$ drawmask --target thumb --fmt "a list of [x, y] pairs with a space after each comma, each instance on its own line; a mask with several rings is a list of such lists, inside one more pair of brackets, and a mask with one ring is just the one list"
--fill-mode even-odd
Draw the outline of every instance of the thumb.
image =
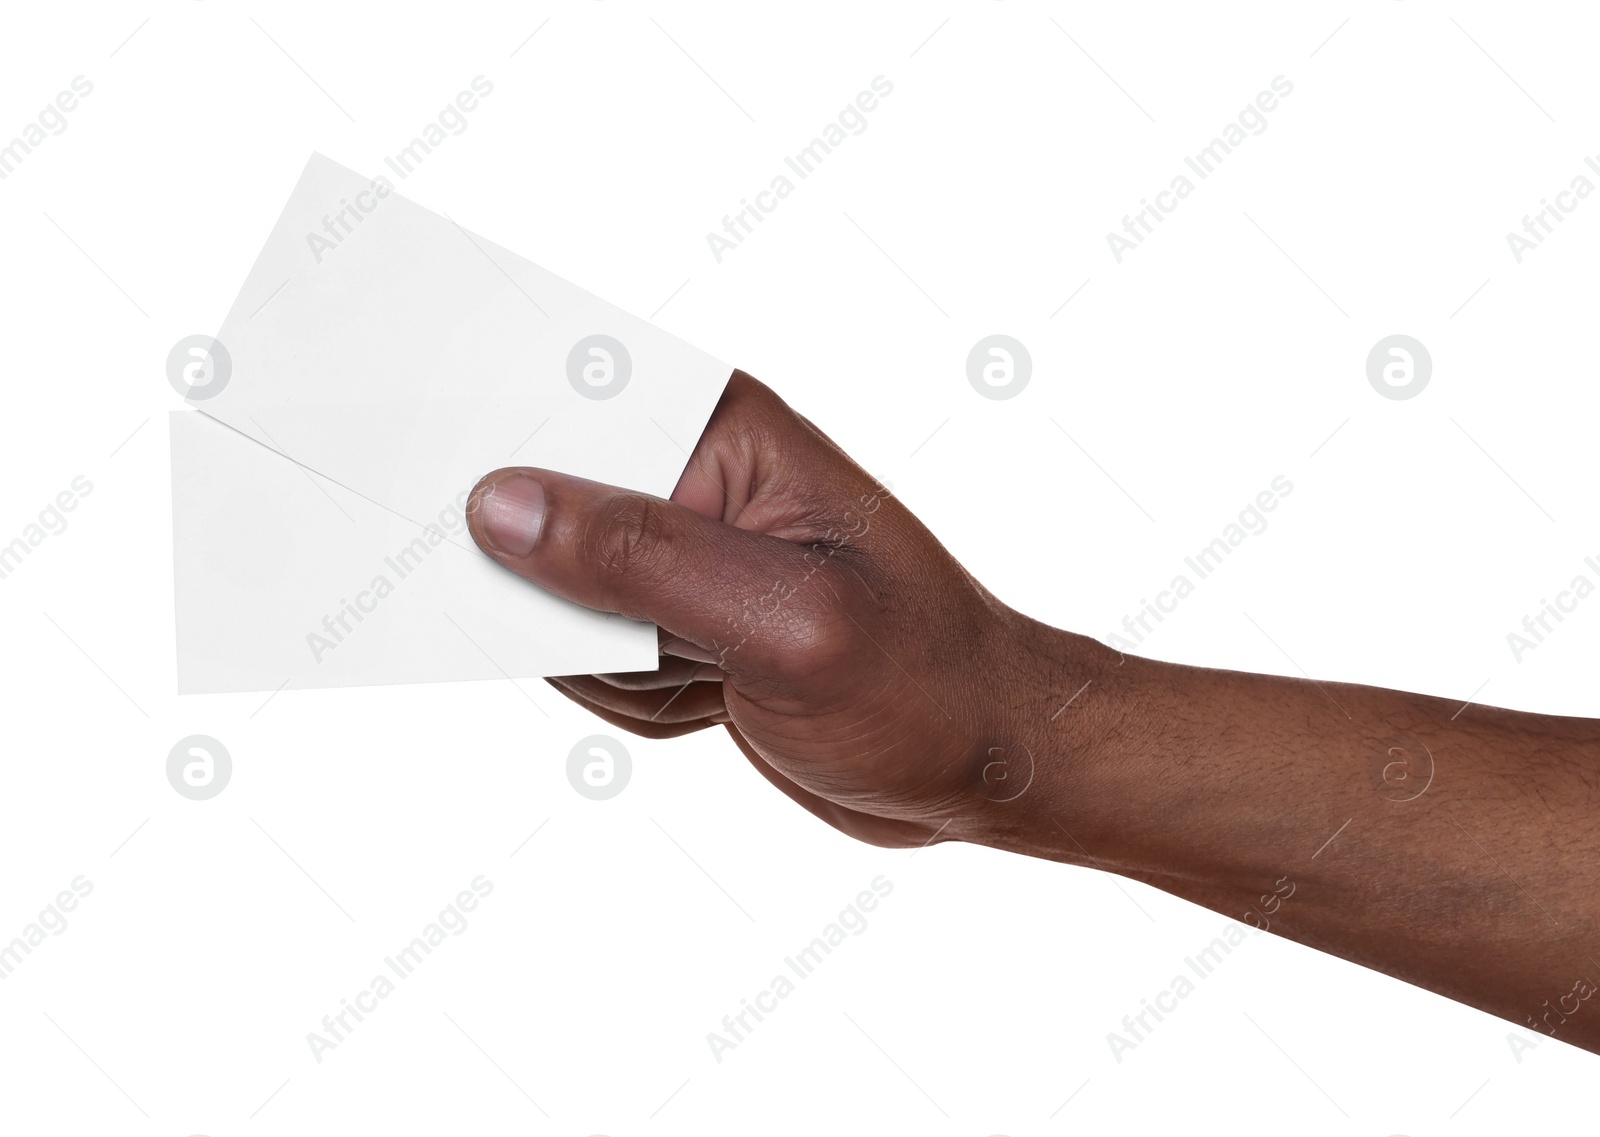
[[771, 675], [790, 670], [783, 664], [817, 638], [818, 605], [796, 600], [794, 583], [808, 577], [807, 546], [715, 521], [673, 502], [542, 469], [506, 468], [487, 475], [475, 486], [466, 510], [473, 539], [493, 559], [538, 586], [580, 605], [658, 624], [673, 635], [696, 644], [730, 665]]

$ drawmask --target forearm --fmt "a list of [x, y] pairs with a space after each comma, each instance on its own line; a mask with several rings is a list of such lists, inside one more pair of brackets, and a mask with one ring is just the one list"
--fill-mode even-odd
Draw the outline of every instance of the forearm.
[[1600, 775], [1600, 722], [1520, 713], [1384, 689], [1192, 668], [1123, 656], [1078, 637], [1056, 634], [1043, 653], [1068, 706], [1048, 722], [1020, 732], [1035, 752], [1035, 784], [1013, 801], [988, 804], [986, 844], [1125, 874], [1245, 922], [1395, 976], [1589, 1049], [1600, 1051], [1600, 975], [1600, 829], [1592, 810]]

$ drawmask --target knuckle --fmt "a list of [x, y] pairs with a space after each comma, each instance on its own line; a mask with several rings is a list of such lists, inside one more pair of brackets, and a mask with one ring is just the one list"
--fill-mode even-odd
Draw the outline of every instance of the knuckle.
[[608, 577], [630, 577], [648, 574], [659, 570], [668, 550], [666, 519], [660, 502], [638, 494], [619, 494], [610, 499], [586, 527], [585, 542], [588, 561]]
[[797, 590], [790, 603], [785, 605], [772, 619], [770, 640], [776, 657], [776, 671], [786, 678], [813, 682], [838, 675], [853, 661], [861, 658], [865, 646], [861, 619], [870, 619], [849, 581], [830, 574], [817, 573], [808, 581], [809, 587]]

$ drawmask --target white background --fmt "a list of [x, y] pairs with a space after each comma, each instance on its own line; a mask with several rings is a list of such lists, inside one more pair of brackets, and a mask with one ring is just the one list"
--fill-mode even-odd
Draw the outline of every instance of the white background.
[[[95, 890], [0, 987], [0, 1124], [16, 1132], [129, 1134], [895, 1132], [955, 1134], [1226, 1130], [1377, 1134], [1503, 1133], [1528, 1119], [1591, 1116], [1595, 1059], [1445, 1000], [1267, 935], [1247, 941], [1120, 1064], [1105, 1040], [1225, 925], [1224, 917], [1093, 872], [952, 844], [913, 854], [852, 845], [770, 790], [718, 732], [658, 744], [628, 738], [633, 781], [612, 801], [586, 801], [565, 780], [571, 745], [602, 727], [538, 681], [176, 698], [164, 357], [179, 337], [214, 331], [312, 149], [373, 174], [480, 73], [495, 89], [400, 191], [765, 379], [894, 488], [1001, 598], [1052, 623], [1105, 638], [1280, 473], [1294, 494], [1144, 645], [1164, 659], [1388, 685], [1532, 710], [1593, 715], [1599, 599], [1518, 663], [1505, 637], [1600, 552], [1592, 509], [1594, 275], [1600, 200], [1589, 199], [1519, 265], [1505, 238], [1600, 152], [1592, 82], [1597, 30], [1581, 6], [1400, 3], [1277, 5], [633, 5], [234, 5], [190, 3], [33, 5], [6, 13], [0, 141], [19, 131], [80, 73], [95, 90], [0, 186], [6, 368], [0, 544], [16, 536], [79, 474], [94, 490], [1, 586], [8, 714], [0, 818], [0, 939], [16, 935], [79, 873]], [[495, 890], [454, 936], [319, 1065], [305, 1039], [479, 873]], [[719, 1065], [705, 1038], [880, 873], [895, 889], [854, 936]], [[717, 263], [705, 237], [881, 73], [895, 91], [740, 247]], [[1117, 264], [1105, 238], [1280, 74], [1295, 90], [1140, 248]], [[963, 372], [973, 342], [996, 331], [1019, 337], [1034, 357], [1031, 384], [1009, 401], [979, 398]], [[212, 801], [186, 801], [165, 780], [168, 748], [195, 732], [219, 738], [233, 755], [233, 781]], [[1380, 398], [1364, 374], [1371, 345], [1397, 331], [1428, 345], [1434, 377], [1416, 399]]]

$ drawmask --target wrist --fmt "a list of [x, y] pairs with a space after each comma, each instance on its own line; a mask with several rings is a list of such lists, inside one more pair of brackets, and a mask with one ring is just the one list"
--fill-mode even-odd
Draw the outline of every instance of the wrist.
[[[1005, 850], [1117, 873], [1222, 910], [1245, 910], [1279, 862], [1274, 846], [1259, 835], [1283, 827], [1285, 814], [1266, 813], [1239, 788], [1260, 757], [1220, 744], [1252, 716], [1264, 722], [1289, 712], [1288, 690], [1304, 694], [1291, 680], [1285, 690], [1262, 692], [1256, 677], [1128, 656], [1091, 639], [1029, 621], [1019, 637], [1018, 669], [1033, 675], [1028, 700], [1019, 700], [1009, 716], [1011, 736], [1023, 740], [1033, 758], [1033, 777], [1026, 791], [986, 800], [974, 842]], [[1300, 773], [1313, 781], [1319, 776], [1312, 763]]]
[[974, 781], [969, 821], [960, 837], [973, 843], [1090, 867], [1114, 869], [1130, 867], [1131, 851], [1119, 848], [1110, 829], [1127, 783], [1144, 764], [1139, 678], [1148, 661], [1128, 657], [1092, 639], [1048, 626], [1014, 611], [1006, 613], [1003, 658], [989, 668], [998, 694], [990, 700], [994, 710]]

